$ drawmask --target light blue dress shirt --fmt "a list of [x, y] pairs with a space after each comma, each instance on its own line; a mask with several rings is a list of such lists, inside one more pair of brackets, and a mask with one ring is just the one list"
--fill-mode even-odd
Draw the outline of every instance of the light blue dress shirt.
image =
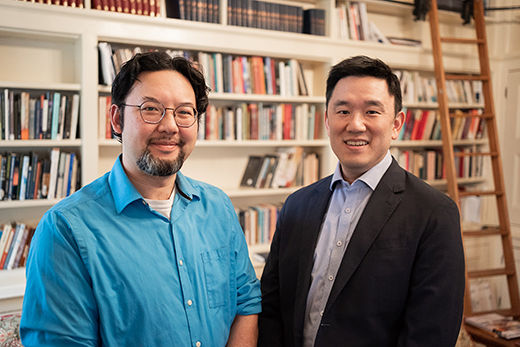
[[21, 335], [24, 346], [182, 346], [225, 346], [234, 316], [256, 314], [261, 311], [260, 287], [249, 258], [244, 236], [229, 198], [219, 189], [177, 174], [175, 198], [171, 212], [171, 220], [151, 209], [129, 180], [118, 159], [110, 172], [56, 205], [46, 213], [39, 224], [32, 243], [27, 268], [27, 283], [21, 323]]
[[385, 157], [380, 162], [357, 179], [351, 184], [344, 180], [342, 176], [340, 163], [339, 162], [333, 175], [330, 188], [333, 192], [314, 254], [314, 262], [311, 277], [311, 285], [307, 299], [304, 328], [304, 347], [313, 347], [316, 335], [318, 331], [323, 313], [346, 249], [358, 222], [372, 194], [380, 180], [392, 162], [389, 150]]

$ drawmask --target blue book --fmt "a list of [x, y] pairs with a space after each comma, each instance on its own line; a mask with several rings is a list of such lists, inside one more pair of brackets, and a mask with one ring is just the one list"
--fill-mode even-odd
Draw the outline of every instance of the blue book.
[[52, 113], [51, 139], [55, 140], [56, 139], [57, 139], [59, 120], [60, 112], [60, 103], [61, 95], [59, 92], [55, 92], [54, 95]]

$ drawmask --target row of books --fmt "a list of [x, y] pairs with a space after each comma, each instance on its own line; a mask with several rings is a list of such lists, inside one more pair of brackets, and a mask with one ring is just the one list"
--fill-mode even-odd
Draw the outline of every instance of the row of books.
[[17, 200], [48, 199], [63, 198], [73, 193], [76, 189], [79, 182], [80, 173], [78, 156], [74, 153], [60, 152], [60, 148], [53, 148], [48, 157], [34, 152], [30, 154], [10, 153], [0, 155], [0, 200]]
[[301, 104], [288, 104], [266, 105], [262, 103], [242, 103], [236, 106], [217, 107], [211, 103], [206, 113], [202, 115], [198, 136], [198, 140], [235, 140], [239, 141], [246, 140], [313, 140], [319, 138], [319, 126], [321, 119], [315, 105]]
[[270, 244], [276, 228], [276, 223], [282, 204], [263, 204], [242, 208], [234, 208], [245, 236], [247, 244], [251, 246], [259, 244]]
[[[403, 103], [437, 103], [437, 87], [435, 77], [424, 77], [417, 71], [396, 70], [394, 72], [400, 80], [401, 87], [403, 98]], [[450, 103], [455, 103], [473, 105], [483, 105], [483, 101], [482, 81], [454, 80], [446, 80], [446, 91]]]
[[301, 6], [253, 0], [229, 0], [228, 3], [227, 19], [228, 25], [247, 27], [270, 30], [298, 33], [303, 33], [323, 36], [325, 33], [325, 10], [317, 8], [304, 9]]
[[35, 228], [27, 226], [22, 223], [5, 223], [0, 230], [0, 270], [9, 270], [25, 266], [32, 238], [34, 234]]
[[[191, 61], [196, 62], [204, 73], [208, 87], [214, 92], [221, 93], [254, 94], [292, 96], [305, 95], [312, 95], [312, 91], [306, 81], [305, 72], [301, 63], [295, 59], [284, 60], [274, 59], [270, 57], [250, 56], [235, 56], [230, 54], [169, 50], [164, 50], [171, 56], [182, 56]], [[105, 42], [99, 42], [98, 47], [101, 64], [100, 73], [100, 83], [110, 85], [120, 69], [120, 66], [134, 55], [152, 49], [147, 49], [140, 47], [113, 47], [111, 43]]]
[[[392, 155], [402, 167], [416, 176], [425, 180], [434, 180], [446, 178], [445, 169], [445, 165], [443, 159], [443, 154], [440, 149], [410, 150], [392, 147], [390, 150]], [[467, 178], [482, 177], [483, 163], [483, 156], [465, 156], [463, 157], [455, 157], [455, 170], [458, 178]], [[459, 152], [476, 153], [480, 151], [476, 146], [464, 148], [455, 148], [454, 151]]]
[[312, 94], [307, 84], [302, 64], [295, 59], [291, 59], [287, 61], [279, 60], [268, 57], [252, 56], [234, 56], [227, 54], [198, 52], [198, 63], [202, 65], [208, 86], [213, 92], [226, 93], [295, 96], [301, 95], [306, 96]]
[[[404, 124], [398, 136], [397, 140], [441, 140], [441, 124], [439, 112], [433, 110], [413, 109], [404, 107], [403, 111], [406, 115]], [[486, 124], [486, 119], [479, 117], [472, 117], [470, 116], [464, 117], [462, 111], [456, 109], [455, 114], [460, 115], [450, 119], [451, 123], [452, 137], [453, 140], [471, 140], [480, 139], [485, 136]], [[482, 113], [481, 109], [466, 110], [468, 114], [473, 114], [478, 115]]]
[[[166, 14], [167, 18], [174, 18], [178, 19], [196, 21], [210, 23], [219, 23], [219, 10], [220, 5], [218, 0], [165, 0]], [[228, 5], [229, 7], [229, 0]]]
[[[51, 5], [60, 5], [65, 7], [80, 8], [84, 8], [84, 1], [82, 0], [34, 0], [30, 2], [41, 3]], [[28, 2], [28, 0], [19, 0], [22, 1]]]
[[368, 20], [366, 4], [363, 2], [347, 2], [341, 4], [335, 8], [335, 23], [334, 27], [335, 33], [332, 35], [342, 40], [369, 41], [389, 44], [390, 42], [377, 27], [374, 22]]
[[240, 187], [250, 187], [259, 189], [264, 188], [279, 188], [295, 186], [305, 186], [318, 180], [319, 174], [319, 160], [316, 153], [305, 153], [302, 147], [296, 146], [297, 147], [279, 148], [277, 152], [264, 155], [264, 156], [250, 155], [240, 183]]
[[93, 9], [105, 11], [131, 14], [149, 16], [153, 17], [160, 16], [160, 8], [161, 0], [93, 0], [91, 5]]
[[0, 94], [0, 140], [22, 140], [45, 139], [59, 140], [66, 139], [75, 139], [77, 134], [79, 111], [79, 94], [54, 91], [43, 92], [35, 91], [28, 91], [10, 90], [6, 88]]

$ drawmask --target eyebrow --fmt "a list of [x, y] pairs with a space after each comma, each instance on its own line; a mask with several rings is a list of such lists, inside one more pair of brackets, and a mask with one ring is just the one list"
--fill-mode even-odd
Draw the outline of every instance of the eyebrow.
[[[384, 107], [384, 105], [381, 101], [377, 100], [367, 100], [363, 103], [367, 106], [373, 106]], [[352, 103], [346, 100], [339, 100], [333, 104], [334, 107], [343, 106], [348, 106]]]
[[[156, 102], [162, 104], [164, 104], [163, 103], [154, 97], [148, 96], [143, 96], [142, 98], [143, 102], [150, 101]], [[184, 106], [189, 106], [195, 108], [195, 105], [191, 102], [182, 102], [176, 105], [178, 106], [175, 107]], [[163, 106], [164, 108], [164, 105]]]

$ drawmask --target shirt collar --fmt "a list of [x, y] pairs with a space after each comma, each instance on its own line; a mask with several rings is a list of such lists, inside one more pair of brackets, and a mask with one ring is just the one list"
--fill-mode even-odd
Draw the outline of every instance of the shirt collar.
[[[115, 207], [118, 214], [129, 204], [137, 200], [145, 200], [129, 179], [124, 170], [121, 161], [121, 154], [114, 164], [112, 169], [109, 175], [108, 182], [114, 198]], [[181, 197], [190, 201], [192, 200], [194, 195], [199, 195], [196, 189], [186, 177], [180, 172], [177, 173], [176, 183], [177, 191]]]
[[[354, 181], [352, 185], [358, 180], [363, 182], [369, 186], [374, 191], [380, 180], [391, 164], [392, 158], [389, 149], [384, 158], [377, 164]], [[338, 162], [330, 185], [330, 189], [333, 190], [336, 182], [340, 181], [347, 186], [351, 185], [343, 179], [341, 171], [341, 166], [339, 162]]]

